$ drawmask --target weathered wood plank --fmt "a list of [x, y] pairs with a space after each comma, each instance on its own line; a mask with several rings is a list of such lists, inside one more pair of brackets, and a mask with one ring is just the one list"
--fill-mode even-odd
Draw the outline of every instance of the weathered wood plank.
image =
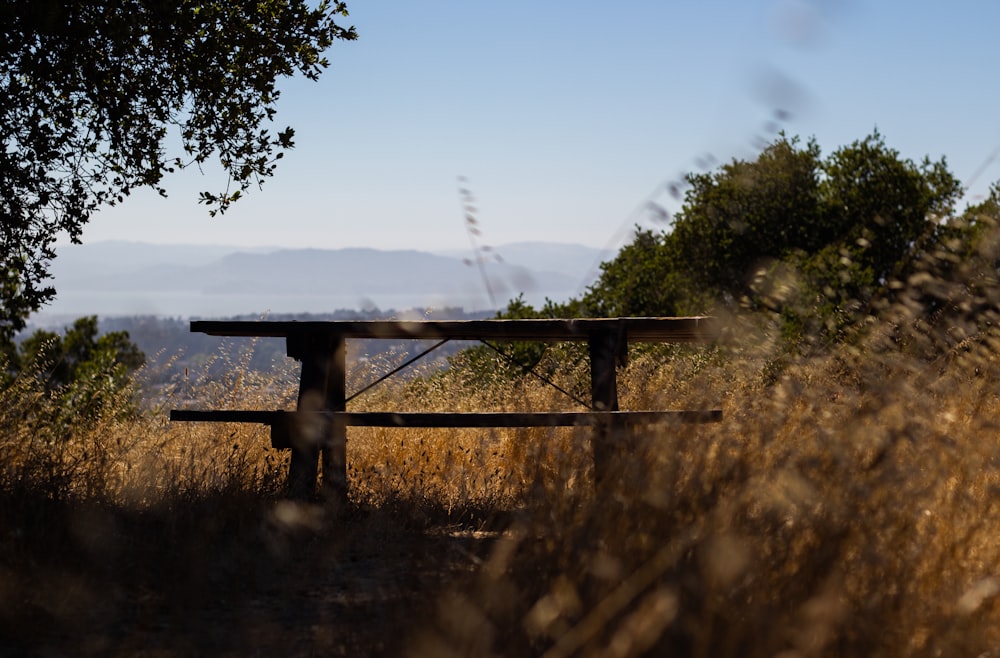
[[266, 410], [192, 410], [183, 409], [170, 411], [170, 421], [256, 423], [270, 425], [281, 422], [285, 415], [295, 412]]
[[191, 321], [191, 331], [217, 336], [278, 337], [313, 334], [338, 335], [344, 338], [356, 338], [486, 340], [515, 340], [548, 342], [585, 341], [595, 333], [612, 331], [630, 342], [662, 342], [695, 343], [709, 342], [718, 338], [721, 328], [716, 318], [705, 316], [692, 317], [638, 318], [528, 319], [505, 320], [425, 321]]
[[639, 425], [675, 422], [690, 423], [718, 422], [722, 420], [722, 410], [634, 411], [588, 412], [313, 412], [237, 410], [172, 410], [169, 417], [173, 421], [227, 422], [244, 422], [274, 425], [292, 421], [295, 415], [319, 415], [331, 421], [337, 420], [348, 426], [416, 428], [569, 427], [574, 426], [591, 426], [604, 423], [614, 425]]

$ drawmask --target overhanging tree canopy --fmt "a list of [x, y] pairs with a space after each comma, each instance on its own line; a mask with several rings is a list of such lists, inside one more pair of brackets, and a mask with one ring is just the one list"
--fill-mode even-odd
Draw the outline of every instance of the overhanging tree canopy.
[[[165, 195], [163, 177], [176, 169], [217, 160], [229, 178], [222, 192], [202, 192], [200, 200], [209, 205], [211, 214], [224, 211], [248, 189], [273, 174], [275, 163], [293, 143], [291, 127], [274, 133], [270, 127], [279, 93], [277, 80], [298, 74], [314, 80], [328, 64], [322, 53], [338, 39], [356, 39], [355, 29], [338, 26], [334, 18], [347, 15], [345, 3], [324, 1], [314, 8], [302, 0], [63, 0], [0, 0], [0, 266], [0, 339], [23, 327], [26, 316], [55, 295], [47, 280], [54, 242], [60, 233], [79, 243], [83, 226], [99, 207], [119, 203], [135, 188], [150, 187]], [[177, 153], [168, 151], [167, 143], [180, 143]]]

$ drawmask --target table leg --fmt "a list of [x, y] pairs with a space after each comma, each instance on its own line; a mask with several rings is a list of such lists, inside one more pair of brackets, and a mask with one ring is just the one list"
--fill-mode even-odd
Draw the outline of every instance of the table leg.
[[[347, 494], [346, 463], [346, 427], [341, 423], [328, 421], [318, 414], [300, 415], [291, 436], [292, 454], [289, 469], [288, 494], [295, 499], [311, 498], [315, 493], [320, 457], [322, 453], [324, 494], [337, 496], [346, 502]], [[345, 411], [345, 340], [340, 336], [320, 335], [288, 336], [288, 355], [299, 360], [302, 364], [297, 410], [308, 412]]]
[[[329, 424], [327, 439], [322, 448], [322, 487], [323, 497], [328, 500], [338, 500], [346, 504], [348, 497], [348, 489], [346, 459], [346, 425], [341, 421], [335, 421]], [[339, 336], [329, 357], [324, 409], [335, 412], [346, 412], [346, 352], [344, 339]]]
[[[626, 347], [625, 337], [616, 329], [590, 333], [588, 341], [591, 371], [591, 386], [592, 406], [595, 411], [618, 411], [616, 371], [617, 364], [624, 359]], [[613, 455], [611, 428], [606, 422], [595, 426], [593, 442], [594, 476], [596, 488], [600, 489], [608, 473], [609, 465]]]
[[[289, 466], [287, 495], [294, 499], [309, 499], [315, 494], [320, 446], [319, 433], [310, 427], [306, 427], [305, 416], [298, 416], [290, 431], [291, 456]], [[302, 361], [297, 410], [301, 412], [306, 411], [319, 411], [318, 405], [314, 401], [315, 396], [324, 389], [325, 373], [321, 359], [314, 355], [304, 355]]]

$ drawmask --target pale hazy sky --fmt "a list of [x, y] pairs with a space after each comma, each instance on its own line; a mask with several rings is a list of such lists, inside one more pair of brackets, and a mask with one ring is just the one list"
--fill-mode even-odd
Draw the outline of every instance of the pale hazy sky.
[[142, 193], [96, 216], [84, 233], [85, 242], [109, 239], [229, 245], [449, 249], [469, 246], [457, 192], [459, 174], [475, 196], [485, 245], [534, 240], [577, 242], [597, 247], [618, 246], [635, 223], [653, 224], [651, 216], [633, 211], [650, 199], [677, 209], [665, 186], [685, 172], [700, 170], [709, 154], [717, 161], [754, 157], [756, 139], [773, 139], [775, 109], [791, 113], [779, 126], [791, 135], [816, 136], [825, 154], [877, 130], [907, 159], [946, 156], [952, 170], [977, 196], [1000, 177], [1000, 159], [989, 161], [1000, 145], [1000, 51], [995, 43], [1000, 7], [996, 0], [655, 0], [507, 0], [347, 0], [360, 39], [336, 44], [328, 54], [332, 65], [317, 82], [286, 83], [276, 122], [295, 127], [297, 147], [282, 160], [275, 176], [224, 216], [212, 220], [196, 202], [198, 190], [221, 190], [225, 182], [216, 174], [185, 173], [168, 180], [169, 200]]

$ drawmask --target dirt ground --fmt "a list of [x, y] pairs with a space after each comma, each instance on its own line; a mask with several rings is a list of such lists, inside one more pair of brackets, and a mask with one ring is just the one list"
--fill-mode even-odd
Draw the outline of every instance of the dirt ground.
[[340, 524], [326, 524], [317, 531], [276, 531], [272, 524], [263, 524], [252, 532], [207, 532], [192, 539], [189, 530], [162, 528], [162, 519], [142, 527], [120, 518], [102, 524], [109, 537], [141, 531], [144, 540], [120, 541], [117, 549], [99, 545], [90, 552], [70, 535], [64, 548], [40, 557], [34, 564], [0, 565], [0, 656], [132, 656], [150, 658], [218, 656], [404, 656], [408, 638], [431, 613], [439, 593], [469, 575], [488, 554], [495, 532], [472, 531], [459, 525], [413, 526], [385, 514], [357, 515]]

